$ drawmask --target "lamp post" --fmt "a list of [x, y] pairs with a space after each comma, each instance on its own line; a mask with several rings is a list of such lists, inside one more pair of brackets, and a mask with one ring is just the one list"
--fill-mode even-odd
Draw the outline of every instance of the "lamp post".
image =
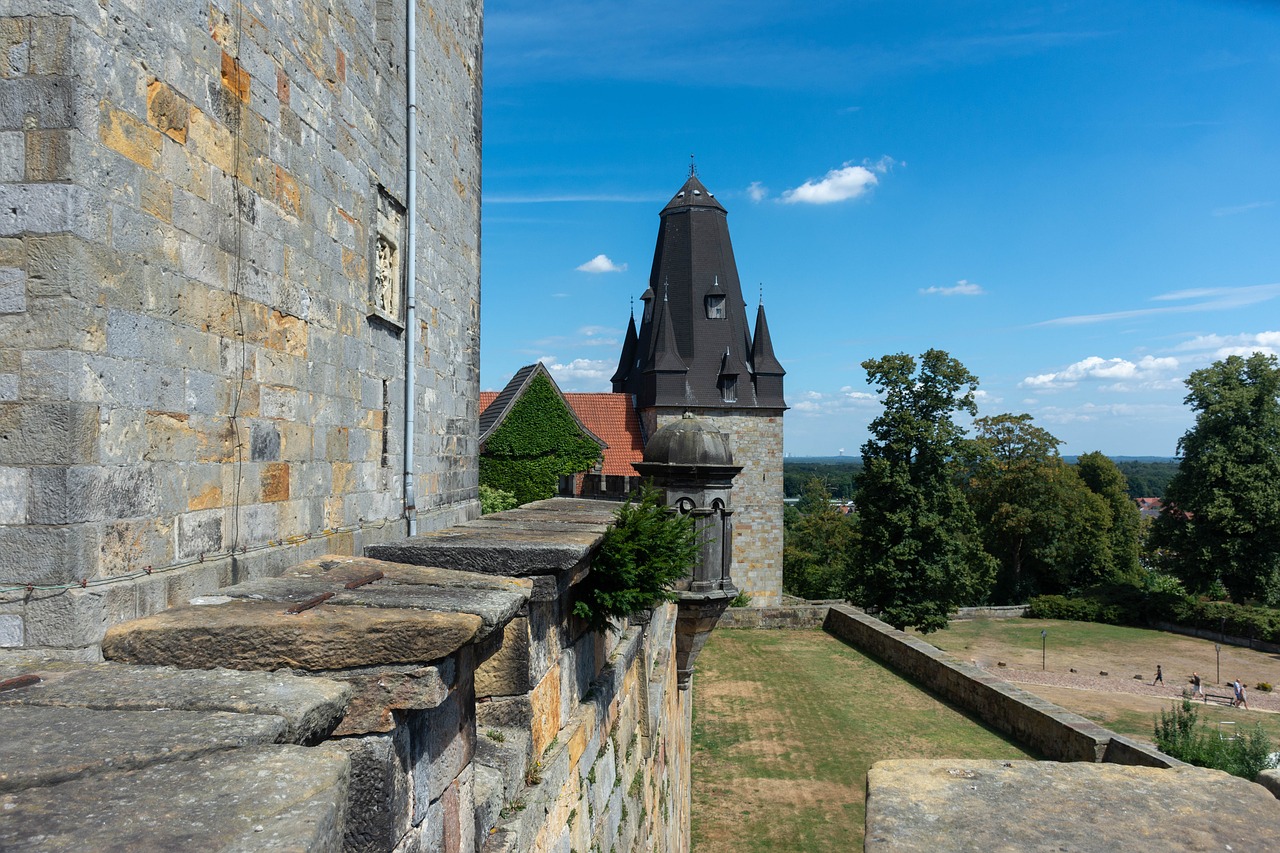
[[1042, 671], [1046, 670], [1047, 648], [1047, 629], [1041, 631], [1042, 641]]

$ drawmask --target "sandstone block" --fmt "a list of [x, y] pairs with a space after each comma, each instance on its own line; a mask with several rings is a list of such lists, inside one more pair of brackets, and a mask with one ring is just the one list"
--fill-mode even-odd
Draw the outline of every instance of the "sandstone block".
[[108, 660], [198, 668], [221, 666], [236, 669], [288, 669], [321, 670], [373, 665], [423, 663], [444, 658], [474, 639], [482, 621], [472, 614], [442, 613], [390, 608], [341, 607], [323, 604], [298, 614], [286, 614], [280, 603], [232, 601], [222, 604], [181, 607], [111, 628], [103, 641], [103, 654]]
[[0, 693], [0, 706], [90, 708], [98, 710], [224, 712], [245, 715], [264, 715], [284, 721], [283, 741], [304, 743], [329, 732], [341, 717], [353, 690], [342, 682], [323, 678], [218, 669], [206, 670], [182, 670], [169, 667], [135, 666], [114, 663], [80, 664], [35, 661], [21, 666], [0, 664], [0, 680], [27, 674], [37, 674], [42, 681], [28, 687]]
[[1086, 763], [962, 760], [896, 760], [875, 763], [867, 775], [866, 849], [870, 851], [1065, 850], [1089, 852], [1131, 849], [1169, 850], [1256, 849], [1266, 830], [1280, 819], [1280, 804], [1262, 787], [1219, 771], [1190, 767], [1167, 769]]
[[333, 853], [341, 850], [350, 763], [345, 753], [334, 747], [269, 746], [216, 753], [184, 761], [72, 780], [55, 786], [0, 794], [0, 849], [25, 849], [37, 838], [41, 848], [55, 850], [125, 849], [145, 853], [179, 850], [302, 850]]
[[112, 770], [134, 769], [158, 763], [185, 759], [213, 751], [274, 742], [284, 734], [284, 720], [274, 716], [229, 714], [220, 712], [150, 711], [108, 711], [60, 707], [0, 706], [0, 727], [6, 734], [0, 742], [0, 792], [53, 785], [76, 778]]

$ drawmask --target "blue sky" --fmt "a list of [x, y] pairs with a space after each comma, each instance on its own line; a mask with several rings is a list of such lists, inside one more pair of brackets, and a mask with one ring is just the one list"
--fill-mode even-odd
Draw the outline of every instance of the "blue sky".
[[684, 181], [694, 153], [700, 178], [725, 206], [750, 318], [761, 284], [775, 349], [787, 372], [786, 452], [791, 455], [856, 455], [879, 408], [859, 363], [889, 353], [944, 348], [980, 378], [980, 413], [1025, 412], [1063, 441], [1062, 453], [1171, 456], [1193, 417], [1182, 401], [1186, 374], [1232, 352], [1280, 351], [1280, 4], [1236, 2], [759, 2], [590, 2], [489, 0], [485, 20], [481, 384], [499, 390], [519, 366], [543, 359], [565, 391], [607, 391], [632, 302], [647, 286], [660, 209]]

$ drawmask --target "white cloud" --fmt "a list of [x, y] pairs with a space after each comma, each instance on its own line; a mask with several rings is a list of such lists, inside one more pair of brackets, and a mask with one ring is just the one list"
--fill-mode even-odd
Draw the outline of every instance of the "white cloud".
[[1076, 315], [1052, 319], [1036, 324], [1046, 326], [1087, 324], [1146, 316], [1175, 313], [1189, 313], [1205, 311], [1235, 309], [1272, 300], [1280, 295], [1280, 282], [1266, 284], [1228, 288], [1202, 288], [1181, 290], [1155, 296], [1151, 301], [1164, 302], [1182, 301], [1186, 304], [1135, 309], [1087, 315]]
[[868, 407], [880, 405], [877, 394], [854, 390], [851, 386], [844, 386], [836, 393], [829, 393], [810, 390], [802, 393], [800, 399], [792, 404], [792, 411], [810, 415], [825, 415], [861, 411], [865, 411]]
[[1212, 211], [1212, 215], [1216, 217], [1228, 216], [1246, 212], [1256, 209], [1270, 206], [1274, 203], [1271, 201], [1258, 201], [1240, 205], [1227, 207], [1217, 208]]
[[934, 286], [920, 289], [920, 293], [926, 295], [955, 296], [974, 296], [985, 295], [986, 291], [978, 284], [961, 279], [953, 286], [948, 287], [940, 286]]
[[578, 358], [562, 364], [553, 356], [543, 356], [537, 360], [543, 363], [564, 391], [609, 391], [609, 379], [617, 363], [607, 361]]
[[599, 254], [590, 260], [576, 267], [577, 271], [596, 274], [601, 273], [621, 272], [627, 270], [627, 264], [616, 265], [606, 254]]
[[578, 329], [577, 333], [581, 338], [578, 343], [585, 346], [618, 346], [621, 342], [618, 337], [618, 330], [610, 327], [600, 326], [585, 326]]
[[797, 187], [784, 191], [781, 198], [784, 203], [826, 204], [857, 198], [867, 193], [880, 182], [877, 175], [887, 174], [897, 162], [886, 156], [875, 162], [864, 161], [862, 165], [854, 165], [851, 160], [843, 164], [841, 168], [828, 171], [821, 180], [809, 180]]
[[749, 198], [754, 202], [760, 202], [769, 195], [769, 190], [760, 181], [753, 181], [747, 188], [746, 192]]
[[1230, 355], [1249, 355], [1256, 351], [1271, 355], [1280, 355], [1280, 331], [1265, 331], [1257, 333], [1245, 333], [1233, 335], [1202, 335], [1179, 344], [1175, 349], [1184, 352], [1198, 353], [1208, 359], [1215, 360], [1225, 358]]
[[1116, 385], [1105, 386], [1105, 390], [1134, 390], [1138, 388], [1154, 388], [1169, 387], [1171, 380], [1170, 375], [1179, 368], [1179, 362], [1177, 358], [1145, 356], [1136, 362], [1118, 358], [1105, 359], [1098, 356], [1090, 356], [1059, 371], [1027, 377], [1019, 383], [1021, 387], [1050, 390], [1075, 387], [1079, 382], [1087, 380], [1116, 380]]

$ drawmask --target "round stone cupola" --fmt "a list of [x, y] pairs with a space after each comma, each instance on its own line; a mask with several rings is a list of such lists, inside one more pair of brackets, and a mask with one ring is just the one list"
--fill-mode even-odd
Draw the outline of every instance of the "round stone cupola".
[[643, 465], [647, 467], [658, 465], [671, 469], [680, 468], [717, 468], [733, 466], [733, 458], [725, 435], [687, 411], [680, 420], [669, 423], [656, 431], [645, 447]]

